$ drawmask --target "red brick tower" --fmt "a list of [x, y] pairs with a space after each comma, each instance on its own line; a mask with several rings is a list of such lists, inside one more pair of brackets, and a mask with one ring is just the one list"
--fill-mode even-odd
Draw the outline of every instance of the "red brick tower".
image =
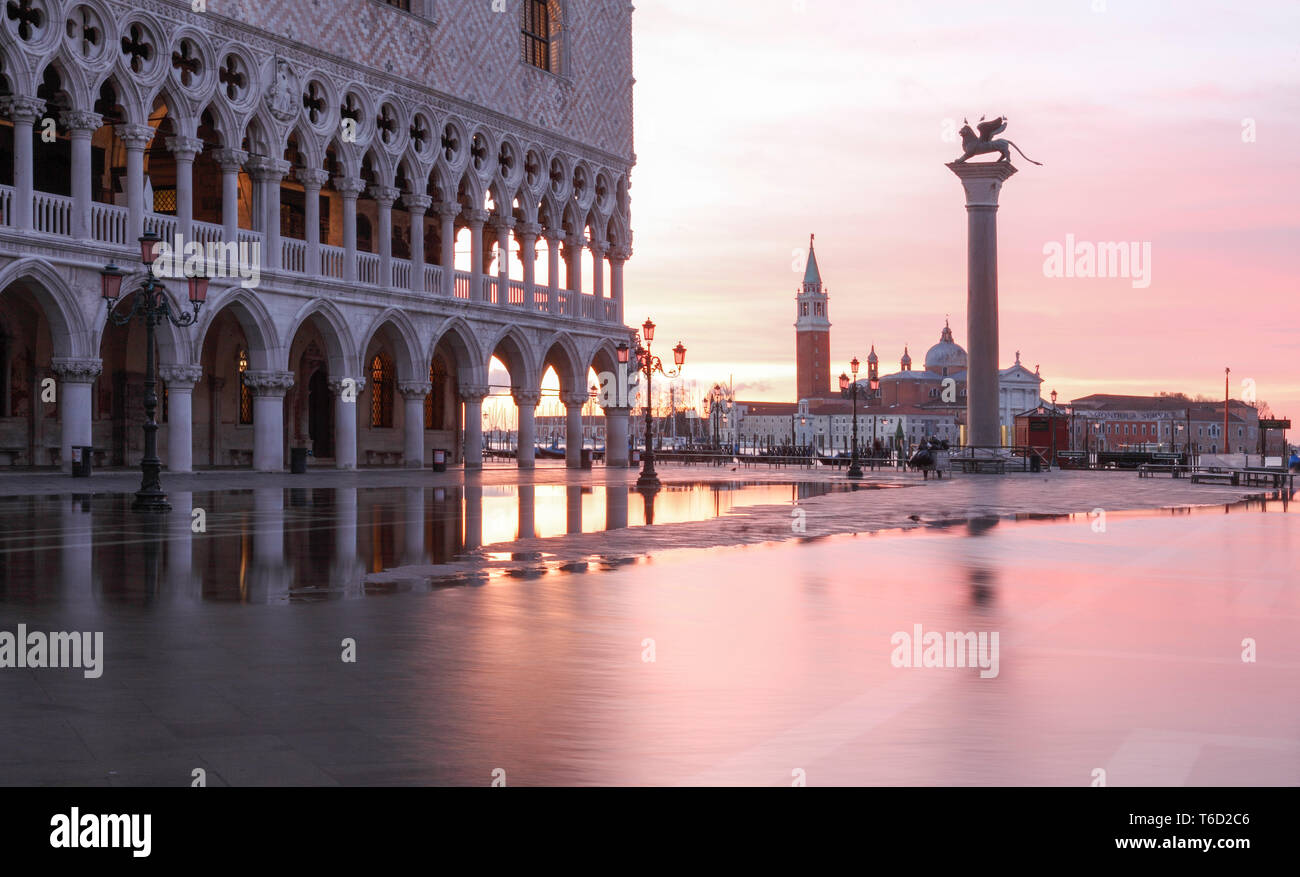
[[813, 245], [814, 236], [810, 236], [810, 242], [804, 278], [796, 299], [797, 399], [818, 399], [831, 397], [830, 356], [830, 327], [827, 295], [823, 288]]

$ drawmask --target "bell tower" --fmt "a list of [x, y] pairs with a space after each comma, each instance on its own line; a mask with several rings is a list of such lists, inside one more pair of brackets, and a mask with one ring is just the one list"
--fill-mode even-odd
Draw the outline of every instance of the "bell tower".
[[811, 235], [804, 277], [796, 298], [796, 313], [797, 399], [818, 399], [831, 397], [829, 337], [830, 329], [827, 294], [823, 287], [815, 254], [814, 243], [815, 235]]

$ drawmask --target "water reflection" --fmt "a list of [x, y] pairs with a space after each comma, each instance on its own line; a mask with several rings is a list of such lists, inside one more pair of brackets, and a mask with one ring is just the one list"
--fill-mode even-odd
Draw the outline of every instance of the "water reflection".
[[129, 512], [129, 496], [12, 497], [0, 500], [0, 522], [7, 532], [0, 569], [0, 603], [65, 603], [94, 598], [115, 602], [149, 603], [164, 596], [219, 602], [260, 603], [338, 599], [363, 596], [365, 575], [407, 565], [442, 564], [477, 555], [484, 546], [530, 538], [707, 519], [752, 505], [794, 503], [847, 485], [744, 482], [672, 485], [652, 494], [640, 493], [624, 485], [485, 485], [475, 476], [462, 487], [377, 489], [355, 488], [273, 488], [226, 492], [172, 492], [172, 512], [156, 518]]

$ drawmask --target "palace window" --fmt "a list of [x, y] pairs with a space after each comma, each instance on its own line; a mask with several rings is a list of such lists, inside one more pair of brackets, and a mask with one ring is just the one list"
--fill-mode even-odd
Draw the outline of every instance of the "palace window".
[[383, 0], [386, 4], [397, 8], [403, 11], [410, 12], [410, 0]]
[[371, 403], [371, 427], [376, 428], [391, 428], [393, 424], [394, 379], [392, 359], [385, 355], [377, 353], [371, 361], [370, 375], [372, 396]]
[[551, 18], [548, 0], [524, 0], [522, 32], [524, 62], [545, 71], [556, 72], [552, 60], [551, 29]]
[[244, 425], [254, 423], [252, 391], [244, 382], [243, 377], [249, 366], [247, 349], [241, 348], [238, 351], [238, 370], [240, 378], [240, 406], [239, 423]]

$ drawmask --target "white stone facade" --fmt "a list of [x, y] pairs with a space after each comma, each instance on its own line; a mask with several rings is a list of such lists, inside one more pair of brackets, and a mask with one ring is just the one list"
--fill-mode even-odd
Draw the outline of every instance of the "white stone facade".
[[[615, 371], [615, 346], [630, 334], [623, 326], [623, 266], [631, 254], [629, 189], [632, 153], [631, 5], [548, 1], [545, 67], [529, 63], [521, 49], [523, 2], [332, 0], [209, 0], [200, 13], [189, 0], [15, 0], [0, 25], [0, 202], [0, 453], [27, 465], [69, 464], [72, 446], [91, 445], [104, 463], [138, 461], [144, 329], [107, 327], [99, 273], [110, 260], [130, 271], [117, 309], [129, 308], [143, 276], [137, 239], [144, 232], [199, 245], [237, 243], [260, 252], [255, 289], [218, 275], [194, 327], [160, 326], [157, 343], [166, 417], [160, 436], [164, 463], [174, 471], [198, 465], [282, 469], [289, 448], [305, 446], [342, 469], [367, 464], [424, 465], [437, 447], [472, 467], [481, 465], [481, 409], [493, 355], [506, 365], [522, 433], [530, 431], [544, 371], [555, 369], [571, 424], [587, 399], [588, 370]], [[174, 310], [187, 310], [184, 278], [166, 281]], [[610, 408], [607, 417], [626, 420], [626, 408]], [[55, 401], [42, 397], [53, 377]]]

